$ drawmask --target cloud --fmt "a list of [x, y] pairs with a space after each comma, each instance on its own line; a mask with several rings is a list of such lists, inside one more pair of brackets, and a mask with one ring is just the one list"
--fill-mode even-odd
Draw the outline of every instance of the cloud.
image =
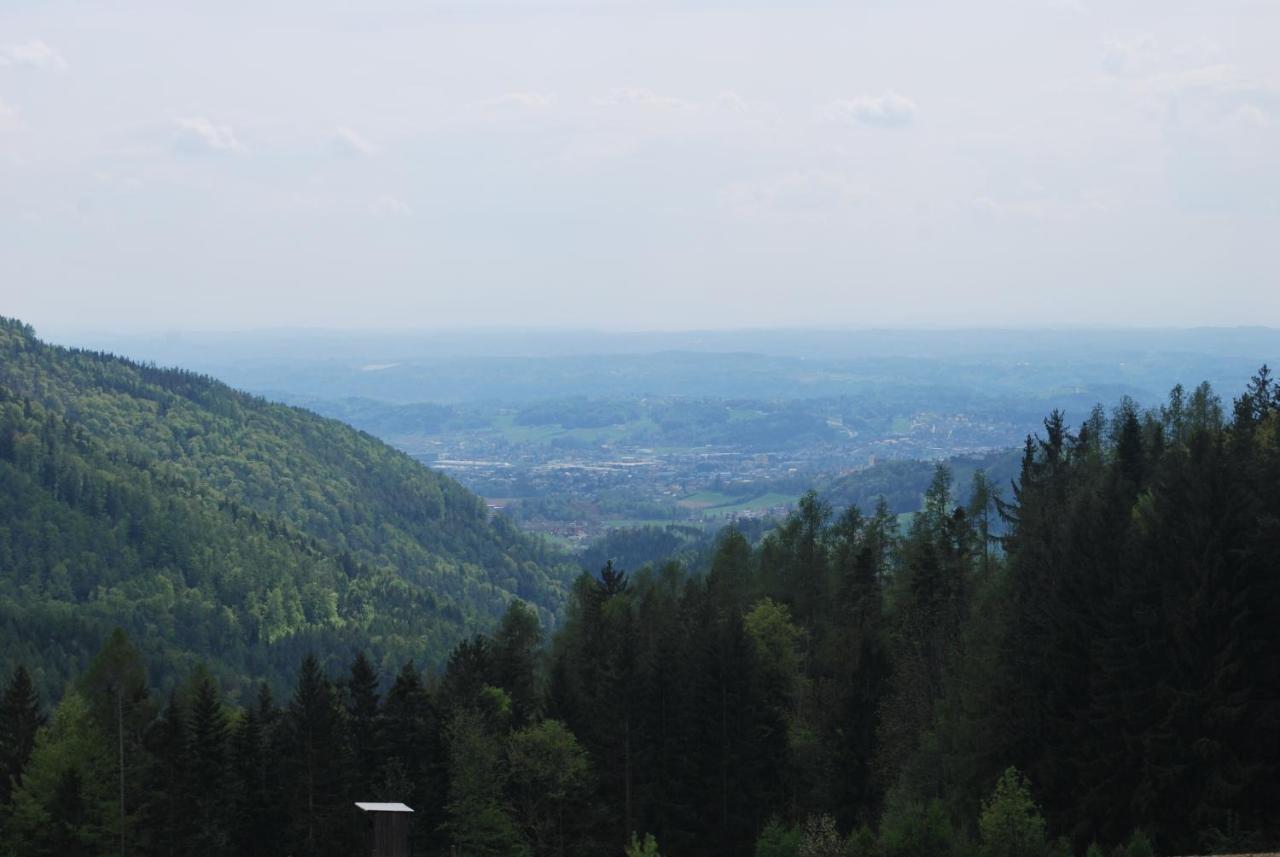
[[536, 110], [549, 108], [555, 104], [556, 99], [554, 95], [536, 92], [510, 92], [481, 102], [481, 106], [488, 107], [513, 107], [528, 110]]
[[1161, 109], [1166, 131], [1181, 131], [1210, 132], [1227, 128], [1258, 128], [1273, 127], [1280, 112], [1280, 83], [1250, 76], [1237, 66], [1219, 64], [1148, 76], [1135, 81], [1132, 86], [1135, 93]]
[[331, 137], [331, 143], [335, 151], [342, 155], [361, 157], [372, 157], [380, 151], [378, 146], [349, 127], [342, 126], [338, 128]]
[[1231, 120], [1237, 125], [1249, 128], [1271, 128], [1280, 125], [1280, 121], [1265, 108], [1253, 103], [1245, 103], [1238, 107], [1231, 116]]
[[18, 122], [16, 110], [11, 107], [0, 97], [0, 133], [9, 128], [17, 126]]
[[558, 100], [554, 94], [534, 91], [510, 91], [497, 96], [486, 98], [468, 105], [467, 117], [484, 122], [539, 121], [552, 114]]
[[744, 113], [750, 110], [751, 106], [747, 99], [738, 93], [733, 91], [723, 91], [716, 97], [716, 104], [721, 107], [731, 112], [738, 113]]
[[368, 214], [379, 217], [406, 217], [412, 215], [412, 207], [404, 200], [391, 194], [384, 194], [372, 200], [365, 209]]
[[179, 132], [176, 144], [180, 150], [191, 152], [245, 152], [245, 148], [237, 138], [233, 129], [227, 125], [219, 125], [204, 117], [189, 117], [176, 120]]
[[1002, 193], [984, 193], [973, 198], [970, 204], [972, 209], [985, 215], [1002, 219], [1036, 221], [1054, 220], [1059, 221], [1081, 221], [1115, 211], [1124, 204], [1122, 196], [1117, 190], [1100, 187], [1084, 187], [1063, 192], [1046, 188], [1035, 182], [1028, 182], [1017, 188], [1009, 189]]
[[714, 99], [707, 102], [708, 107], [718, 111], [723, 115], [733, 115], [758, 119], [765, 117], [775, 117], [778, 112], [777, 106], [774, 102], [747, 97], [736, 91], [726, 90], [719, 93]]
[[679, 98], [659, 95], [648, 88], [617, 88], [610, 91], [607, 95], [596, 100], [597, 104], [604, 107], [635, 106], [650, 109], [688, 112], [696, 109], [696, 105], [692, 102]]
[[1139, 92], [1165, 96], [1174, 96], [1197, 90], [1224, 91], [1231, 88], [1249, 85], [1249, 78], [1238, 68], [1227, 63], [1197, 67], [1164, 73], [1150, 75], [1136, 82], [1136, 86]]
[[972, 200], [972, 206], [976, 211], [993, 216], [1022, 218], [1040, 220], [1050, 215], [1050, 206], [1042, 199], [1001, 199], [988, 195], [979, 195]]
[[0, 67], [24, 67], [45, 70], [61, 71], [67, 69], [67, 63], [59, 53], [41, 40], [33, 40], [28, 42], [10, 44], [0, 47]]
[[1104, 43], [1103, 66], [1105, 71], [1116, 76], [1138, 76], [1149, 72], [1159, 61], [1159, 50], [1155, 37], [1145, 33], [1126, 38], [1112, 37]]
[[752, 218], [793, 218], [801, 216], [821, 216], [854, 203], [861, 197], [860, 191], [845, 175], [824, 171], [795, 171], [786, 174], [755, 180], [735, 183], [726, 188], [724, 198], [736, 215]]
[[828, 104], [824, 112], [829, 121], [848, 122], [863, 126], [889, 129], [906, 127], [914, 122], [917, 112], [917, 106], [913, 100], [891, 91], [878, 96], [862, 95], [849, 99], [836, 101]]

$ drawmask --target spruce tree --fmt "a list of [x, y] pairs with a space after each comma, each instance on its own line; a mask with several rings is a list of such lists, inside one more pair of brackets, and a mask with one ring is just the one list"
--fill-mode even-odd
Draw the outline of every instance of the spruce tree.
[[490, 641], [485, 636], [478, 634], [459, 643], [450, 654], [439, 689], [440, 708], [447, 713], [475, 706], [486, 687], [494, 685], [496, 681]]
[[1253, 418], [1255, 422], [1261, 422], [1276, 407], [1277, 397], [1276, 386], [1272, 380], [1270, 371], [1267, 365], [1263, 364], [1258, 371], [1251, 379], [1247, 388], [1247, 393], [1253, 408]]
[[22, 773], [28, 762], [35, 744], [37, 732], [47, 719], [41, 709], [39, 696], [25, 667], [19, 664], [15, 669], [0, 699], [0, 806], [8, 804], [13, 789], [21, 783]]
[[102, 734], [109, 737], [114, 763], [116, 815], [114, 825], [118, 848], [123, 853], [128, 853], [133, 837], [134, 820], [143, 803], [139, 780], [149, 765], [145, 750], [145, 732], [154, 715], [143, 657], [121, 628], [111, 633], [79, 683], [90, 708], [92, 718]]
[[1008, 768], [998, 781], [990, 798], [984, 802], [979, 822], [982, 857], [1044, 857], [1046, 846], [1045, 824], [1031, 795], [1029, 783], [1015, 768]]
[[302, 663], [293, 696], [283, 718], [285, 771], [283, 784], [290, 818], [290, 846], [298, 853], [312, 857], [341, 854], [349, 844], [352, 832], [348, 823], [351, 799], [348, 792], [349, 755], [343, 721], [343, 713], [333, 687], [313, 655], [308, 655]]
[[174, 690], [160, 715], [147, 730], [146, 742], [150, 762], [146, 777], [147, 802], [144, 813], [150, 841], [149, 850], [158, 857], [176, 857], [189, 853], [191, 848], [193, 809], [189, 801], [201, 797], [191, 789], [190, 746], [186, 709]]
[[233, 730], [231, 741], [231, 767], [233, 788], [231, 838], [235, 853], [252, 857], [269, 857], [280, 852], [285, 817], [282, 804], [286, 801], [281, 786], [282, 759], [279, 750], [279, 730], [280, 714], [274, 703], [268, 686], [263, 684], [252, 704], [246, 708]]
[[497, 685], [507, 692], [512, 702], [513, 726], [519, 728], [533, 721], [542, 709], [539, 689], [540, 647], [542, 636], [536, 613], [521, 602], [515, 601], [509, 606], [493, 636], [492, 651], [493, 677]]
[[878, 706], [887, 689], [890, 677], [884, 624], [881, 557], [875, 541], [874, 520], [865, 522], [854, 507], [843, 515], [836, 527], [838, 534], [832, 562], [839, 580], [833, 645], [827, 647], [831, 690], [827, 717], [823, 717], [824, 735], [832, 753], [830, 773], [830, 806], [843, 826], [872, 822], [877, 816], [880, 791], [871, 764], [877, 752]]
[[448, 771], [441, 740], [441, 728], [435, 704], [423, 684], [419, 672], [411, 661], [401, 668], [386, 696], [382, 709], [383, 724], [381, 753], [384, 760], [384, 780], [379, 786], [382, 800], [405, 802], [415, 810], [412, 834], [415, 850], [425, 850], [429, 844], [435, 842], [437, 829], [444, 820], [442, 812], [448, 785]]
[[82, 831], [89, 819], [89, 809], [86, 803], [83, 781], [78, 768], [68, 767], [59, 774], [53, 796], [47, 808], [51, 826], [46, 832], [49, 854], [58, 857], [90, 857], [93, 853], [93, 847], [86, 843]]
[[363, 798], [371, 798], [383, 782], [380, 754], [379, 678], [377, 672], [362, 650], [352, 662], [345, 688], [346, 720], [352, 758], [351, 784]]
[[196, 675], [191, 696], [188, 737], [187, 806], [192, 825], [191, 854], [215, 857], [226, 852], [230, 843], [231, 809], [230, 731], [226, 713], [217, 686], [207, 672], [202, 670]]

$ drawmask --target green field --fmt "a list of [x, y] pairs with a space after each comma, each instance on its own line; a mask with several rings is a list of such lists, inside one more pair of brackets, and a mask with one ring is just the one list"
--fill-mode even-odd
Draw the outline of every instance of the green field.
[[794, 505], [798, 499], [798, 495], [768, 492], [761, 495], [735, 503], [710, 507], [703, 510], [704, 517], [724, 517], [743, 512], [756, 511], [780, 505]]
[[688, 508], [700, 510], [726, 506], [741, 502], [752, 495], [732, 495], [710, 490], [704, 490], [690, 495], [678, 501], [678, 505]]
[[780, 505], [793, 505], [797, 500], [797, 495], [774, 492], [767, 492], [753, 495], [749, 494], [733, 495], [715, 491], [702, 491], [689, 495], [678, 502], [680, 506], [699, 512], [705, 517], [716, 518], [728, 516], [739, 513], [764, 509]]
[[694, 522], [685, 520], [629, 518], [605, 519], [604, 524], [609, 528], [618, 528], [667, 527], [675, 524], [690, 525]]

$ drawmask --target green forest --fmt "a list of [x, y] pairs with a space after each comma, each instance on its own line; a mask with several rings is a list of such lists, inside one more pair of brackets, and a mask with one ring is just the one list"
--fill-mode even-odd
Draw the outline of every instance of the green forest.
[[42, 694], [58, 695], [68, 680], [84, 671], [108, 632], [123, 628], [146, 658], [150, 679], [165, 687], [201, 664], [223, 685], [246, 692], [262, 680], [287, 685], [307, 651], [321, 652], [331, 667], [361, 647], [387, 671], [412, 658], [424, 665], [441, 665], [455, 643], [477, 630], [490, 628], [516, 598], [532, 606], [547, 626], [556, 624], [577, 567], [488, 510], [479, 497], [364, 433], [297, 408], [273, 404], [193, 373], [139, 364], [109, 355], [46, 345], [20, 322], [0, 319], [0, 670], [24, 663]]
[[[905, 530], [887, 507], [832, 509], [815, 494], [757, 543], [728, 528], [705, 557], [580, 574], [558, 602], [553, 576], [532, 552], [447, 481], [430, 475], [368, 485], [369, 507], [326, 495], [325, 478], [372, 480], [354, 461], [400, 461], [382, 446], [306, 414], [265, 404], [192, 377], [43, 347], [8, 327], [0, 456], [5, 478], [5, 658], [14, 661], [0, 707], [1, 842], [10, 855], [143, 854], [348, 855], [360, 850], [353, 800], [403, 801], [414, 807], [414, 854], [825, 857], [1118, 857], [1258, 851], [1280, 841], [1280, 402], [1265, 366], [1229, 407], [1205, 384], [1146, 412], [1127, 399], [1072, 426], [1056, 411], [1026, 443], [1015, 479], [997, 485], [980, 470], [960, 487], [942, 465]], [[414, 571], [426, 528], [396, 513], [405, 491], [427, 521], [449, 521], [453, 505], [472, 503], [463, 520], [436, 537], [460, 565]], [[251, 606], [276, 586], [296, 588], [299, 611], [279, 647]], [[440, 667], [409, 657], [458, 629], [501, 606], [501, 620], [455, 644]], [[422, 600], [352, 598], [366, 576], [393, 587], [398, 563]], [[278, 582], [231, 570], [280, 568]], [[97, 655], [75, 659], [96, 633]], [[342, 648], [363, 639], [375, 656]], [[412, 492], [440, 490], [443, 506]], [[281, 435], [312, 440], [274, 448]], [[269, 679], [250, 691], [247, 674]]]

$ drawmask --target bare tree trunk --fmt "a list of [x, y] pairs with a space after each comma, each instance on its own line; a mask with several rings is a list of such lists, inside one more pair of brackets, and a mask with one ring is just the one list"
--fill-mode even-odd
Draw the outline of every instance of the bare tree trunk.
[[624, 720], [624, 765], [625, 819], [627, 830], [625, 836], [628, 837], [635, 832], [633, 827], [631, 789], [631, 747], [630, 724], [630, 713], [628, 710]]
[[119, 785], [119, 814], [120, 836], [120, 857], [126, 857], [126, 837], [125, 826], [126, 808], [124, 750], [123, 729], [123, 687], [117, 687], [116, 698], [117, 708], [118, 746]]
[[727, 850], [728, 844], [728, 782], [729, 742], [727, 730], [727, 689], [725, 685], [726, 680], [722, 670], [721, 681], [721, 772], [721, 847]]

